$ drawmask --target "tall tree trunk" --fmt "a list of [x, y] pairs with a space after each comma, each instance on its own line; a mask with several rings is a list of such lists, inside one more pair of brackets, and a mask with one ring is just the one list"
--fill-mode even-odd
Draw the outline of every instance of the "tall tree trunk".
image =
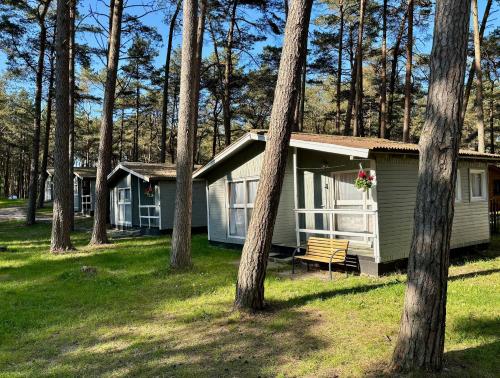
[[10, 164], [11, 152], [11, 148], [10, 144], [7, 144], [6, 158], [4, 176], [4, 198], [8, 198], [10, 194]]
[[231, 80], [233, 67], [232, 62], [232, 55], [234, 31], [236, 20], [236, 12], [238, 0], [233, 0], [231, 8], [229, 27], [225, 49], [225, 64], [223, 82], [223, 119], [224, 123], [225, 145], [228, 146], [231, 142], [231, 121], [232, 117], [231, 110]]
[[[135, 103], [135, 127], [134, 132], [133, 155], [133, 161], [139, 161], [139, 129], [140, 123], [139, 119], [140, 115], [140, 84], [138, 79], [136, 84]], [[136, 62], [136, 71], [137, 79], [139, 76], [139, 64], [140, 63]]]
[[382, 139], [386, 137], [387, 119], [387, 12], [388, 2], [387, 0], [383, 0], [382, 30], [381, 62], [382, 67], [381, 78], [380, 101], [380, 110], [379, 135]]
[[213, 129], [212, 150], [212, 158], [214, 158], [216, 154], [217, 143], [218, 133], [219, 133], [218, 129], [219, 127], [218, 122], [218, 118], [219, 114], [217, 110], [219, 99], [216, 94], [215, 98], [215, 102], [213, 112], [214, 122]]
[[397, 37], [392, 51], [391, 70], [391, 74], [389, 82], [389, 88], [388, 111], [387, 120], [388, 126], [386, 129], [386, 137], [390, 137], [390, 131], [394, 125], [393, 122], [393, 108], [394, 100], [395, 86], [397, 75], [397, 67], [400, 50], [400, 47], [404, 31], [407, 18], [408, 12], [406, 11], [403, 16], [400, 25]]
[[337, 54], [338, 56], [337, 68], [336, 89], [336, 114], [335, 125], [337, 133], [340, 134], [341, 110], [341, 93], [342, 67], [343, 45], [344, 21], [344, 4], [343, 0], [339, 0], [339, 21], [340, 25], [339, 36], [339, 42]]
[[283, 46], [270, 123], [269, 131], [255, 204], [240, 262], [236, 292], [235, 307], [242, 309], [258, 310], [264, 308], [264, 282], [268, 258], [284, 177], [290, 138], [294, 120], [294, 111], [297, 98], [297, 85], [300, 79], [301, 69], [301, 58], [305, 53], [307, 36], [312, 4], [312, 0], [297, 0], [292, 2], [286, 24]]
[[495, 140], [494, 119], [495, 96], [494, 94], [495, 88], [495, 84], [491, 77], [491, 73], [489, 72], [488, 71], [489, 80], [491, 85], [490, 89], [491, 93], [489, 101], [489, 116], [490, 138], [490, 153], [495, 153]]
[[96, 178], [94, 220], [94, 224], [92, 236], [90, 244], [103, 244], [108, 242], [106, 230], [108, 203], [108, 195], [107, 176], [111, 170], [111, 163], [113, 120], [113, 114], [115, 99], [116, 82], [120, 49], [121, 27], [123, 7], [123, 0], [114, 0], [114, 8], [110, 10], [110, 17], [112, 17], [112, 24], [108, 55], [107, 60], [107, 72], [100, 132], [100, 137]]
[[[465, 88], [464, 97], [464, 105], [462, 109], [462, 123], [465, 116], [466, 110], [467, 112], [468, 102], [475, 74], [475, 68], [476, 64], [473, 60], [468, 74], [467, 81]], [[479, 33], [480, 35], [479, 46], [482, 42], [483, 38], [492, 3], [492, 0], [488, 0], [485, 9]]]
[[483, 89], [481, 63], [481, 40], [478, 17], [478, 9], [477, 0], [472, 0], [472, 14], [474, 34], [474, 58], [475, 74], [477, 82], [476, 83], [476, 91], [475, 112], [477, 117], [476, 122], [476, 126], [478, 133], [478, 152], [485, 152], [485, 130], [484, 121], [483, 98]]
[[360, 8], [358, 29], [356, 57], [356, 89], [354, 106], [355, 112], [355, 117], [353, 131], [353, 136], [364, 136], [363, 117], [363, 43], [363, 35], [365, 12], [366, 4], [366, 0], [360, 0]]
[[123, 158], [123, 152], [124, 132], [124, 118], [125, 110], [124, 105], [121, 110], [122, 110], [120, 125], [120, 131], [119, 150], [119, 161], [121, 162]]
[[419, 172], [413, 234], [408, 264], [408, 276], [404, 306], [399, 333], [392, 359], [392, 368], [396, 371], [422, 370], [429, 371], [439, 371], [442, 367], [445, 330], [447, 287], [450, 241], [453, 220], [457, 161], [461, 130], [461, 107], [463, 103], [463, 87], [466, 62], [470, 5], [469, 0], [443, 0], [436, 3], [433, 46], [430, 58], [430, 77], [425, 121], [420, 140]]
[[30, 170], [29, 191], [29, 197], [26, 221], [27, 226], [35, 223], [36, 219], [36, 206], [38, 183], [38, 178], [41, 125], [41, 113], [42, 91], [43, 82], [44, 62], [47, 38], [47, 31], [45, 23], [45, 18], [50, 4], [50, 0], [46, 0], [37, 15], [38, 23], [40, 27], [39, 40], [39, 53], [36, 71], [35, 98], [34, 111], [35, 113], [33, 131], [33, 135], [32, 154]]
[[162, 107], [161, 130], [160, 153], [160, 161], [165, 164], [166, 161], [167, 137], [167, 129], [168, 107], [168, 92], [170, 69], [171, 56], [173, 36], [175, 29], [176, 21], [181, 7], [182, 1], [178, 0], [176, 6], [175, 10], [170, 21], [166, 57], [165, 67], [164, 71], [163, 96]]
[[294, 116], [295, 120], [293, 126], [292, 131], [297, 132], [302, 132], [303, 130], [304, 119], [305, 97], [306, 80], [307, 58], [307, 42], [308, 36], [306, 34], [305, 39], [305, 52], [301, 58], [301, 73], [300, 80], [298, 83], [298, 94]]
[[195, 108], [193, 114], [193, 153], [194, 161], [197, 162], [197, 141], [198, 121], [199, 105], [200, 83], [200, 73], [202, 62], [203, 41], [204, 39], [205, 23], [207, 8], [207, 0], [201, 0], [199, 4], [199, 11], [197, 28], [196, 51], [196, 62], [195, 79], [194, 83], [195, 87], [194, 91], [195, 95], [194, 101], [193, 103]]
[[193, 105], [196, 97], [196, 86], [195, 82], [197, 75], [197, 45], [198, 0], [184, 0], [183, 11], [182, 55], [179, 108], [176, 178], [176, 194], [173, 231], [172, 236], [172, 249], [170, 259], [171, 266], [175, 268], [189, 267], [191, 263], [191, 235], [192, 213], [192, 185], [194, 122], [195, 110]]
[[356, 90], [356, 78], [357, 64], [356, 59], [354, 55], [354, 39], [353, 35], [354, 31], [352, 24], [349, 30], [349, 50], [351, 66], [350, 94], [348, 100], [344, 130], [344, 135], [350, 135], [351, 124], [353, 108], [355, 98]]
[[408, 26], [407, 33], [406, 56], [406, 62], [405, 85], [404, 119], [403, 124], [403, 142], [409, 142], [410, 136], [411, 112], [411, 89], [412, 67], [413, 33], [413, 24], [414, 2], [413, 0], [408, 0], [407, 18]]
[[54, 67], [55, 57], [54, 53], [55, 43], [55, 34], [54, 36], [54, 40], [52, 44], [50, 56], [50, 69], [47, 99], [47, 111], [46, 118], [42, 160], [40, 170], [40, 177], [38, 199], [38, 208], [43, 208], [45, 200], [45, 187], [48, 176], [47, 170], [48, 164], [50, 133], [52, 118], [52, 105], [54, 93], [54, 77], [55, 71]]
[[[70, 182], [73, 183], [74, 175], [74, 157], [75, 135], [75, 56], [76, 52], [75, 41], [75, 36], [76, 0], [70, 0], [70, 29], [69, 74], [69, 153], [69, 165], [70, 163], [69, 172]], [[71, 208], [70, 219], [70, 224], [71, 230], [74, 230], [74, 185], [70, 185], [70, 204]]]
[[72, 184], [69, 180], [69, 142], [69, 81], [69, 50], [70, 28], [70, 14], [69, 3], [65, 0], [57, 0], [56, 50], [56, 72], [55, 76], [56, 88], [56, 119], [54, 153], [54, 190], [53, 215], [51, 245], [51, 251], [55, 253], [69, 250], [73, 248], [70, 239], [70, 230], [71, 224], [70, 217], [73, 210], [70, 207], [70, 187]]

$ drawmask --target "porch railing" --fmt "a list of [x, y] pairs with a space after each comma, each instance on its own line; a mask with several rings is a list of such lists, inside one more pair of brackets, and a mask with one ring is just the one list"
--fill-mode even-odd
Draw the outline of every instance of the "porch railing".
[[[363, 241], [370, 241], [372, 245], [375, 259], [377, 259], [378, 251], [378, 245], [377, 241], [378, 237], [378, 223], [377, 210], [365, 209], [295, 209], [296, 238], [297, 246], [301, 246], [301, 234], [309, 234], [324, 235], [331, 238], [339, 236], [347, 239], [354, 238]], [[361, 231], [347, 231], [336, 228], [335, 217], [338, 215], [345, 215], [364, 216], [363, 223], [360, 227]], [[315, 228], [307, 228], [307, 219], [304, 220], [305, 227], [300, 227], [300, 215], [309, 215], [307, 214], [327, 216], [326, 226], [321, 229]]]
[[149, 228], [154, 227], [159, 227], [160, 223], [160, 207], [157, 205], [139, 205], [139, 213], [140, 227], [144, 226]]
[[81, 196], [82, 202], [82, 212], [85, 213], [92, 211], [92, 196], [90, 195], [83, 195]]

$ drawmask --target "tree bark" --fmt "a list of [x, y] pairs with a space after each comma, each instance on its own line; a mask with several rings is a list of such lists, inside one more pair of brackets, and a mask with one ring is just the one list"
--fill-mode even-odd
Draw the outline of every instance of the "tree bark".
[[195, 87], [194, 92], [195, 96], [193, 104], [195, 108], [193, 115], [193, 158], [196, 163], [197, 160], [197, 149], [198, 141], [197, 143], [198, 120], [199, 106], [200, 84], [200, 73], [202, 62], [202, 57], [203, 45], [205, 26], [205, 22], [207, 10], [207, 0], [201, 0], [199, 4], [199, 11], [197, 28], [196, 51], [195, 79], [194, 83]]
[[107, 176], [111, 170], [112, 135], [113, 125], [113, 114], [115, 99], [116, 82], [120, 49], [121, 29], [123, 6], [123, 0], [114, 0], [114, 8], [110, 10], [110, 17], [112, 17], [112, 26], [107, 61], [107, 72], [100, 132], [100, 137], [96, 178], [95, 199], [94, 222], [92, 237], [90, 243], [92, 245], [104, 244], [108, 242], [106, 230], [108, 205], [108, 195]]
[[297, 99], [297, 85], [300, 79], [301, 69], [301, 62], [300, 58], [304, 52], [312, 4], [312, 0], [295, 0], [291, 4], [286, 24], [283, 47], [271, 116], [269, 130], [255, 204], [240, 262], [236, 292], [235, 307], [240, 309], [259, 310], [264, 307], [264, 282], [271, 243], [284, 176], [289, 145], [294, 119], [294, 111]]
[[387, 0], [383, 0], [382, 30], [381, 62], [382, 68], [381, 79], [380, 102], [380, 112], [379, 135], [382, 139], [386, 137], [387, 119], [387, 12], [388, 2]]
[[472, 0], [472, 13], [474, 36], [474, 58], [475, 74], [477, 82], [476, 83], [476, 91], [475, 112], [477, 117], [476, 122], [476, 127], [478, 131], [478, 152], [485, 152], [485, 131], [484, 120], [483, 97], [483, 88], [481, 64], [481, 40], [478, 17], [478, 9], [477, 0]]
[[360, 0], [360, 8], [358, 29], [356, 59], [356, 86], [354, 107], [355, 111], [355, 117], [353, 131], [353, 136], [364, 136], [363, 115], [363, 66], [362, 68], [363, 60], [363, 37], [364, 21], [366, 4], [366, 0]]
[[140, 115], [140, 93], [139, 70], [139, 64], [136, 60], [136, 71], [137, 79], [135, 95], [135, 124], [133, 144], [133, 161], [139, 161], [139, 129], [140, 123], [139, 119]]
[[419, 144], [420, 155], [416, 205], [414, 215], [414, 228], [408, 264], [408, 276], [403, 313], [391, 366], [394, 371], [410, 371], [414, 370], [439, 371], [442, 367], [445, 331], [447, 284], [450, 241], [453, 220], [457, 161], [461, 130], [461, 107], [463, 103], [463, 87], [466, 61], [470, 4], [469, 0], [443, 0], [436, 3], [433, 46], [430, 58], [430, 77], [425, 121]]
[[[466, 110], [467, 112], [468, 102], [475, 74], [475, 61], [473, 61], [468, 74], [467, 81], [465, 88], [464, 97], [464, 104], [462, 110], [462, 123], [465, 116]], [[492, 0], [488, 0], [485, 9], [480, 29], [480, 45], [482, 42], [483, 38], [492, 3]]]
[[70, 187], [72, 184], [69, 180], [69, 142], [69, 64], [70, 15], [69, 3], [65, 0], [57, 0], [56, 50], [56, 72], [55, 76], [56, 86], [56, 119], [54, 153], [54, 190], [53, 215], [51, 245], [51, 251], [55, 253], [67, 251], [73, 248], [70, 238], [70, 213], [74, 210], [70, 208]]
[[[76, 1], [78, 0], [70, 0], [70, 29], [69, 62], [69, 138], [69, 165], [70, 163], [68, 174], [69, 174], [70, 182], [73, 183], [74, 175], [74, 157], [75, 135], [75, 56], [76, 52], [75, 43], [75, 35]], [[70, 207], [72, 211], [70, 213], [70, 226], [71, 230], [74, 230], [74, 185], [70, 185]]]
[[41, 113], [42, 91], [43, 82], [44, 62], [47, 38], [47, 31], [45, 23], [45, 18], [50, 4], [50, 0], [45, 0], [37, 14], [38, 23], [40, 27], [39, 40], [39, 53], [36, 71], [35, 100], [34, 107], [35, 116], [34, 120], [33, 133], [32, 156], [30, 169], [29, 194], [28, 206], [26, 220], [26, 225], [33, 225], [36, 220], [36, 206], [38, 183], [38, 177], [40, 144], [41, 122]]
[[336, 90], [336, 115], [335, 124], [337, 133], [340, 134], [341, 110], [341, 93], [342, 67], [343, 45], [344, 21], [344, 4], [343, 0], [339, 0], [339, 15], [340, 19], [339, 21], [340, 25], [339, 36], [339, 44], [337, 53], [338, 57], [337, 67]]
[[231, 10], [229, 27], [225, 49], [225, 65], [223, 81], [223, 117], [224, 125], [225, 145], [228, 146], [231, 142], [231, 121], [232, 117], [231, 106], [231, 79], [233, 67], [232, 62], [232, 54], [234, 30], [236, 21], [236, 11], [238, 3], [238, 0], [233, 0]]
[[4, 176], [4, 198], [8, 198], [10, 194], [10, 168], [11, 148], [9, 144], [7, 145], [6, 158]]
[[354, 56], [354, 47], [353, 26], [351, 26], [349, 32], [349, 48], [351, 67], [350, 93], [348, 100], [344, 130], [344, 135], [350, 135], [351, 124], [353, 108], [355, 98], [356, 90], [356, 78], [357, 64], [356, 59]]
[[184, 0], [183, 12], [182, 55], [180, 87], [179, 112], [176, 175], [176, 194], [173, 231], [172, 236], [172, 249], [170, 259], [170, 265], [174, 268], [183, 268], [191, 266], [191, 235], [192, 213], [192, 184], [194, 124], [195, 106], [193, 106], [196, 96], [195, 92], [197, 87], [195, 83], [197, 67], [197, 45], [198, 0]]
[[54, 80], [55, 68], [54, 70], [55, 54], [54, 50], [55, 44], [55, 39], [52, 44], [50, 56], [50, 69], [47, 99], [47, 109], [43, 150], [42, 160], [40, 170], [40, 177], [38, 199], [38, 208], [43, 208], [45, 200], [45, 187], [48, 176], [47, 170], [48, 164], [49, 145], [50, 139], [50, 133], [52, 118], [52, 105], [54, 93]]
[[165, 68], [164, 72], [163, 95], [162, 107], [161, 130], [160, 161], [164, 164], [166, 161], [167, 137], [167, 129], [168, 107], [168, 96], [171, 55], [172, 48], [173, 34], [174, 34], [176, 21], [181, 7], [181, 0], [178, 0], [176, 6], [175, 10], [170, 21], [166, 57]]
[[409, 142], [410, 138], [411, 110], [411, 89], [412, 85], [411, 83], [412, 73], [413, 27], [414, 0], [408, 0], [407, 18], [408, 26], [407, 33], [406, 56], [405, 90], [404, 114], [403, 127], [403, 142]]

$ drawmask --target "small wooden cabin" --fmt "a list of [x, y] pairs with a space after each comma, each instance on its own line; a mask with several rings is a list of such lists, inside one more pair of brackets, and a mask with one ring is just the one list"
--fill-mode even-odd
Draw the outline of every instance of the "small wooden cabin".
[[[93, 215], [95, 203], [95, 193], [96, 175], [97, 169], [94, 167], [74, 167], [73, 171], [74, 175], [73, 179], [74, 199], [74, 212], [83, 214], [84, 215]], [[49, 175], [46, 185], [46, 200], [53, 200], [53, 181], [54, 169], [48, 169], [47, 171]]]
[[491, 206], [492, 202], [496, 203], [496, 209], [500, 208], [500, 167], [493, 165], [489, 165], [488, 170], [488, 187], [490, 203]]
[[[357, 258], [361, 272], [373, 275], [378, 275], [406, 263], [411, 241], [418, 174], [418, 146], [384, 139], [297, 133], [293, 133], [291, 138], [284, 181], [273, 238], [273, 246], [286, 252], [305, 244], [309, 236], [345, 239], [350, 239], [349, 254]], [[224, 150], [193, 175], [195, 179], [204, 178], [207, 184], [208, 224], [208, 238], [213, 243], [240, 245], [244, 243], [258, 186], [266, 139], [266, 132], [249, 132]], [[500, 161], [500, 156], [473, 151], [461, 150], [459, 155], [456, 203], [451, 246], [457, 248], [484, 244], [490, 241], [487, 181], [489, 163]], [[366, 191], [358, 191], [354, 184], [360, 169], [375, 177], [374, 186]]]
[[[176, 165], [168, 164], [133, 162], [120, 162], [108, 176], [108, 185], [110, 193], [110, 223], [117, 228], [130, 228], [153, 229], [164, 231], [172, 231], [175, 206], [176, 190]], [[207, 221], [205, 181], [201, 179], [193, 180], [192, 227], [196, 230], [206, 230]]]

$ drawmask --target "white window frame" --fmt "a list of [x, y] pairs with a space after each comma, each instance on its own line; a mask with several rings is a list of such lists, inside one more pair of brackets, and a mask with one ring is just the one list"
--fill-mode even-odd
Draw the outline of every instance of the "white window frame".
[[457, 203], [461, 203], [463, 200], [462, 191], [461, 174], [460, 169], [457, 169], [456, 181], [455, 186], [455, 202]]
[[[122, 188], [117, 188], [117, 203], [118, 207], [117, 208], [118, 212], [117, 213], [117, 223], [118, 225], [131, 226], [132, 224], [132, 220], [128, 221], [121, 221], [119, 218], [120, 210], [120, 206], [124, 206], [129, 205], [131, 206], [132, 202], [131, 203], [132, 197], [132, 192], [131, 187], [124, 187]], [[127, 201], [120, 200], [120, 192], [125, 190], [129, 190], [130, 194], [129, 196], [129, 200]], [[124, 213], [125, 215], [125, 210]]]
[[[241, 239], [245, 239], [247, 234], [248, 226], [248, 209], [254, 209], [254, 203], [248, 203], [248, 181], [260, 181], [258, 176], [249, 177], [234, 179], [230, 179], [226, 180], [226, 206], [227, 230], [227, 234], [228, 238]], [[244, 209], [245, 217], [244, 215], [245, 223], [245, 232], [244, 236], [236, 235], [231, 235], [230, 220], [230, 209]], [[230, 202], [230, 183], [244, 183], [244, 203], [231, 205]]]
[[[488, 198], [486, 178], [486, 170], [482, 169], [470, 169], [469, 172], [469, 176], [470, 198], [470, 202], [488, 201], [487, 200]], [[474, 174], [481, 174], [481, 178], [482, 196], [478, 197], [479, 196], [473, 196], [472, 186], [472, 182], [471, 177]]]

